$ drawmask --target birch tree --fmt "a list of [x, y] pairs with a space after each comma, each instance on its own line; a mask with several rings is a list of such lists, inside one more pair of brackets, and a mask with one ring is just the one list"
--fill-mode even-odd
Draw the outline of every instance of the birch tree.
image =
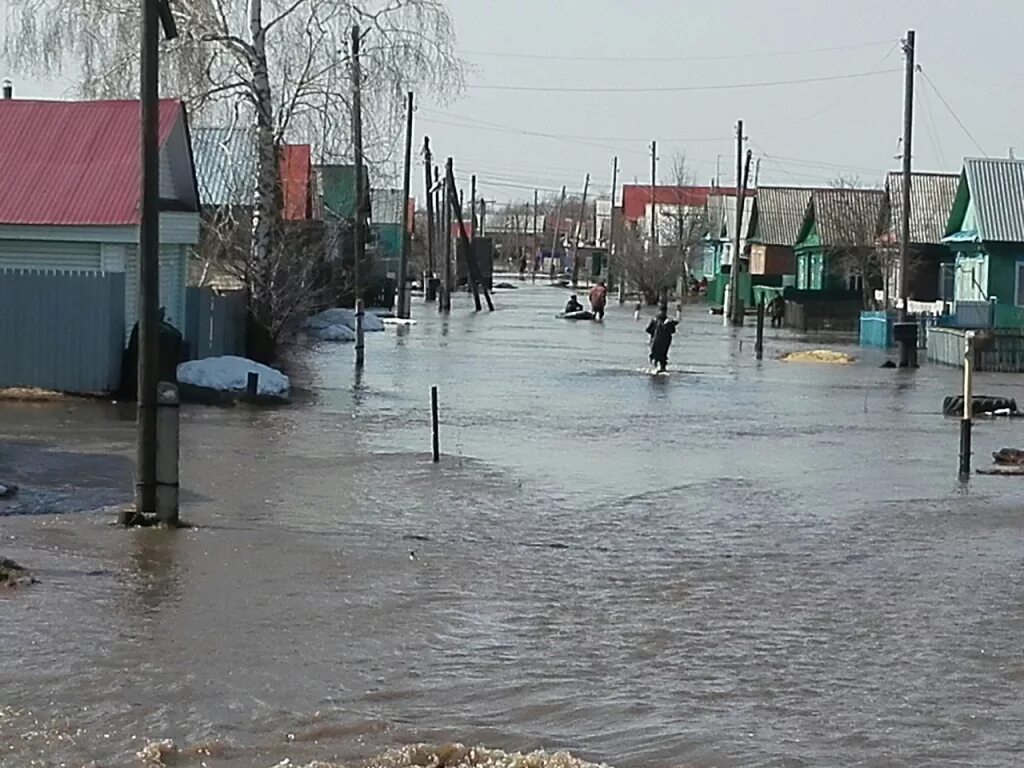
[[[364, 149], [368, 164], [384, 167], [400, 141], [404, 94], [409, 89], [443, 98], [461, 89], [463, 66], [455, 51], [452, 21], [443, 2], [431, 0], [170, 0], [180, 37], [161, 43], [161, 92], [186, 100], [195, 121], [223, 121], [229, 116], [255, 126], [259, 160], [255, 187], [253, 244], [246, 275], [255, 320], [268, 326], [279, 255], [282, 205], [278, 152], [286, 137], [318, 145], [320, 158], [329, 161], [350, 157], [349, 36], [353, 23], [363, 30], [360, 56], [363, 73]], [[133, 98], [138, 96], [140, 0], [8, 0], [1, 57], [16, 70], [35, 76], [65, 75], [77, 82], [79, 94], [87, 98]]]

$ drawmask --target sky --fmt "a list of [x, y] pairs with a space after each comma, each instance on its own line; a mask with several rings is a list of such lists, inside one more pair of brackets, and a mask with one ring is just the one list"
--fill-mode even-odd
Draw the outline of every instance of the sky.
[[[1019, 59], [1024, 3], [1019, 0], [707, 0], [447, 0], [458, 36], [457, 46], [467, 65], [466, 88], [444, 100], [422, 99], [415, 116], [416, 148], [428, 134], [437, 157], [452, 156], [459, 180], [475, 172], [483, 196], [492, 201], [526, 201], [537, 187], [543, 197], [557, 192], [563, 184], [578, 193], [591, 173], [590, 195], [608, 196], [614, 155], [620, 159], [620, 182], [650, 184], [650, 141], [657, 140], [659, 182], [673, 183], [672, 160], [685, 153], [687, 167], [697, 183], [735, 184], [735, 123], [742, 118], [747, 145], [760, 161], [759, 183], [815, 185], [843, 176], [876, 185], [899, 164], [903, 101], [903, 57], [900, 42], [909, 28], [917, 31], [917, 63], [913, 161], [916, 170], [958, 171], [963, 156], [1005, 156], [1016, 145], [1024, 157], [1024, 102], [1018, 96], [1024, 65]], [[18, 79], [18, 94], [60, 96], [68, 84]]]

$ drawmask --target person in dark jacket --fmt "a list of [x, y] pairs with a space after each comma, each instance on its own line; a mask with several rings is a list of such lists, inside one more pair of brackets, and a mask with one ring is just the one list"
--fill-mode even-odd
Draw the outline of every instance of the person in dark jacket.
[[771, 327], [776, 328], [781, 328], [783, 324], [785, 312], [785, 302], [781, 295], [776, 295], [769, 305], [769, 314], [771, 321]]
[[651, 320], [647, 327], [646, 331], [650, 337], [650, 363], [658, 366], [659, 372], [665, 372], [667, 368], [668, 354], [677, 325], [677, 321], [668, 319], [666, 306], [662, 305], [657, 316]]
[[570, 314], [578, 312], [584, 309], [583, 305], [578, 301], [576, 295], [574, 294], [570, 296], [563, 313]]

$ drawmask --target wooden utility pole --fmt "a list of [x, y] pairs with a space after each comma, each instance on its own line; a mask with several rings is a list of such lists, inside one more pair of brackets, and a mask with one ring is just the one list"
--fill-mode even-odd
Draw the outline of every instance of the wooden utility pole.
[[590, 173], [586, 174], [581, 203], [579, 219], [576, 225], [576, 230], [573, 243], [573, 273], [572, 284], [575, 289], [579, 276], [579, 266], [578, 253], [579, 241], [583, 233], [587, 197], [589, 189]]
[[[435, 246], [436, 234], [434, 204], [434, 194], [431, 173], [432, 158], [429, 137], [425, 137], [423, 150], [425, 170], [425, 193], [427, 224], [427, 281], [434, 277], [435, 265]], [[424, 284], [425, 298], [430, 299], [428, 286]]]
[[[451, 200], [457, 200], [457, 195], [450, 174], [446, 173], [444, 180], [443, 206], [444, 210], [444, 271], [444, 287], [441, 310], [449, 313], [451, 309], [451, 298], [453, 289], [452, 250], [452, 220], [451, 211], [452, 207]], [[448, 157], [446, 161], [446, 169], [450, 169], [452, 165], [452, 158]]]
[[478, 235], [477, 228], [477, 178], [474, 173], [471, 177], [471, 194], [470, 217], [471, 229], [470, 234], [472, 240]]
[[[899, 278], [898, 285], [900, 301], [898, 312], [898, 322], [903, 323], [907, 322], [908, 296], [908, 261], [910, 238], [913, 114], [915, 50], [915, 30], [908, 30], [904, 43], [905, 65], [902, 163], [902, 189], [901, 232], [899, 248]], [[916, 352], [916, 341], [901, 335], [899, 343], [899, 368], [911, 367], [912, 352]]]
[[[615, 232], [615, 203], [616, 191], [618, 180], [618, 160], [617, 156], [613, 158], [613, 170], [610, 199], [609, 228], [608, 241], [607, 239], [608, 253], [607, 276], [608, 281], [607, 286], [610, 291], [613, 277], [611, 270], [613, 261], [616, 257], [615, 248], [616, 243]], [[624, 297], [621, 286], [622, 274], [617, 277], [620, 281], [620, 288], [619, 293], [621, 304]], [[617, 261], [616, 268], [618, 269]]]
[[539, 216], [539, 192], [535, 188], [534, 197], [532, 219], [531, 267], [532, 281], [536, 281], [537, 264], [539, 251], [538, 229], [537, 224]]
[[735, 230], [733, 250], [734, 250], [733, 263], [730, 272], [730, 281], [732, 285], [732, 306], [733, 312], [729, 320], [735, 325], [744, 325], [745, 307], [738, 295], [739, 276], [741, 267], [741, 253], [740, 248], [743, 238], [743, 218], [749, 182], [752, 159], [752, 153], [748, 148], [743, 170], [741, 187], [738, 191], [736, 211], [737, 219]]
[[479, 224], [481, 236], [486, 236], [486, 199], [480, 198], [480, 208]]
[[557, 209], [553, 229], [550, 269], [549, 267], [550, 279], [553, 281], [555, 277], [555, 256], [560, 228], [562, 211], [566, 195], [566, 186], [563, 185]]
[[407, 319], [410, 313], [409, 290], [407, 276], [411, 242], [412, 221], [409, 203], [411, 180], [414, 94], [410, 90], [407, 95], [407, 114], [403, 196], [402, 200], [403, 208], [403, 228], [398, 280], [398, 309], [397, 316], [402, 319]]
[[657, 246], [657, 241], [656, 217], [657, 219], [656, 206], [657, 162], [657, 142], [653, 141], [651, 145], [651, 204], [650, 227], [650, 234], [651, 242], [650, 251], [653, 255]]
[[354, 242], [354, 261], [353, 274], [355, 319], [356, 323], [355, 364], [357, 368], [362, 368], [364, 361], [362, 264], [365, 258], [365, 231], [367, 211], [367, 195], [362, 141], [361, 90], [361, 69], [359, 57], [360, 33], [358, 25], [353, 25], [351, 35], [352, 68], [351, 73], [352, 82], [353, 142], [356, 196], [356, 212]]
[[487, 302], [489, 311], [494, 311], [494, 306], [477, 261], [475, 252], [468, 236], [460, 199], [454, 195], [455, 180], [452, 159], [448, 158], [446, 170], [446, 180], [449, 191], [449, 202], [448, 206], [454, 214], [458, 227], [467, 267], [467, 277], [474, 299], [476, 311], [481, 311], [480, 295], [481, 290]]
[[737, 124], [736, 136], [737, 140], [736, 159], [736, 192], [737, 200], [736, 205], [737, 217], [736, 230], [733, 234], [732, 251], [732, 260], [723, 308], [724, 324], [742, 324], [742, 317], [737, 323], [736, 299], [738, 287], [740, 235], [742, 212], [742, 207], [744, 194], [742, 190], [744, 158], [743, 147], [744, 142], [743, 129], [743, 121], [739, 120]]

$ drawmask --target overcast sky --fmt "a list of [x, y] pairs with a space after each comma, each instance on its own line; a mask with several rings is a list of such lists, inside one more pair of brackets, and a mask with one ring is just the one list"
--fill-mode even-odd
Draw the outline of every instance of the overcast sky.
[[[582, 188], [584, 173], [594, 174], [593, 190], [606, 195], [610, 184], [612, 155], [619, 155], [622, 181], [650, 181], [649, 143], [657, 139], [661, 182], [670, 183], [672, 156], [684, 151], [697, 181], [708, 183], [719, 166], [724, 185], [735, 178], [734, 122], [742, 117], [755, 156], [762, 157], [761, 183], [821, 184], [841, 174], [872, 183], [896, 166], [902, 116], [902, 38], [909, 27], [917, 31], [918, 76], [914, 162], [918, 169], [957, 171], [963, 155], [1006, 155], [1012, 145], [1024, 153], [1022, 122], [1020, 32], [1024, 27], [1024, 3], [1019, 0], [784, 0], [520, 0], [449, 0], [460, 49], [470, 66], [467, 89], [445, 104], [423, 102], [416, 116], [417, 147], [428, 133], [438, 156], [453, 155], [459, 177], [475, 171], [486, 197], [499, 200], [532, 198], [532, 189]], [[60, 95], [63, 85], [18, 80], [19, 94]], [[977, 141], [969, 138], [943, 99]], [[757, 87], [715, 88], [760, 83]]]

